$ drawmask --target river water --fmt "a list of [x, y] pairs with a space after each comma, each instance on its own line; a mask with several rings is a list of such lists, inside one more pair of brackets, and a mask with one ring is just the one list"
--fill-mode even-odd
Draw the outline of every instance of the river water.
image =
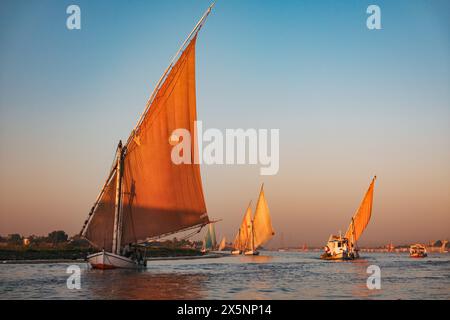
[[[444, 299], [450, 299], [450, 254], [431, 254], [425, 259], [413, 259], [403, 253], [362, 253], [362, 259], [345, 262], [322, 261], [318, 258], [319, 252], [273, 252], [263, 251], [259, 257], [233, 256], [210, 259], [166, 261], [152, 261], [145, 270], [93, 270], [85, 263], [75, 264], [81, 268], [80, 279], [80, 289], [68, 289], [67, 284], [69, 263], [39, 264], [0, 264], [0, 299], [252, 299]], [[370, 275], [366, 269], [371, 265], [379, 266], [381, 272], [380, 289], [369, 290], [366, 283]]]

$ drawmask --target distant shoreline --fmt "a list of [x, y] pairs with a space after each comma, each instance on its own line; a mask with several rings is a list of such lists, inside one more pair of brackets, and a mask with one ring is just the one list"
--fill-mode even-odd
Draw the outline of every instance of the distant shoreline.
[[[40, 263], [79, 262], [85, 261], [88, 255], [98, 251], [98, 250], [91, 247], [53, 247], [55, 248], [47, 247], [43, 248], [37, 247], [11, 247], [9, 248], [0, 248], [0, 263], [4, 264], [7, 263], [11, 264], [26, 263]], [[203, 255], [199, 250], [186, 248], [150, 247], [145, 249], [145, 253], [144, 258], [157, 259], [187, 257], [202, 257]]]
[[3, 264], [3, 265], [8, 264], [37, 264], [66, 263], [83, 263], [87, 261], [84, 259], [71, 259], [73, 260], [67, 259], [37, 259], [35, 260], [6, 260], [0, 261], [0, 265]]

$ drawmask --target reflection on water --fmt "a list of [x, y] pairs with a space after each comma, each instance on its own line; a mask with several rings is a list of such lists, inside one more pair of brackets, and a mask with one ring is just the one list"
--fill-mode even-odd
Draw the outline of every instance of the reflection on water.
[[247, 256], [243, 255], [244, 256], [237, 256], [237, 259], [238, 257], [240, 263], [265, 263], [270, 262], [273, 258], [272, 256], [266, 255]]
[[[90, 269], [86, 263], [78, 264], [81, 268], [81, 290], [69, 290], [66, 285], [68, 264], [32, 264], [16, 265], [0, 264], [0, 299], [252, 299], [437, 299], [450, 299], [450, 254], [432, 254], [426, 259], [411, 259], [405, 254], [386, 254], [368, 253], [360, 260], [340, 262], [319, 260], [318, 253], [265, 252], [259, 256], [231, 256], [214, 259], [163, 261], [151, 261], [146, 269], [138, 271], [130, 270], [111, 270], [103, 271]], [[367, 279], [371, 274], [366, 273], [369, 265], [378, 265], [381, 269], [381, 290], [369, 290], [366, 286]]]
[[205, 275], [159, 274], [154, 274], [144, 271], [120, 270], [108, 270], [104, 271], [98, 270], [89, 270], [86, 274], [85, 281], [88, 285], [87, 289], [91, 292], [93, 299], [123, 299], [146, 300], [169, 299], [200, 299], [204, 298], [201, 294], [201, 288], [205, 279]]

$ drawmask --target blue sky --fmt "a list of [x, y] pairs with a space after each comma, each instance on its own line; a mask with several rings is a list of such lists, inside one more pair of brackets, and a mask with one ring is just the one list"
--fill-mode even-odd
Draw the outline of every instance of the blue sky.
[[[225, 1], [218, 1], [197, 41], [197, 78], [198, 114], [205, 127], [232, 128], [280, 128], [281, 164], [279, 175], [263, 179], [255, 166], [202, 168], [207, 204], [211, 216], [224, 219], [219, 231], [231, 237], [240, 221], [248, 201], [256, 197], [260, 182], [266, 181], [267, 196], [273, 212], [275, 229], [284, 233], [285, 240], [293, 243], [325, 241], [329, 233], [345, 228], [373, 174], [379, 174], [379, 202], [375, 204], [373, 225], [367, 232], [367, 242], [381, 242], [380, 233], [396, 241], [409, 241], [412, 234], [422, 241], [450, 235], [450, 203], [448, 198], [450, 171], [450, 59], [450, 3], [446, 1]], [[208, 6], [209, 1], [2, 1], [0, 5], [0, 195], [0, 232], [46, 233], [56, 228], [77, 232], [108, 170], [118, 140], [127, 138], [155, 84], [181, 43]], [[81, 7], [82, 30], [70, 31], [66, 28], [66, 9], [72, 3]], [[368, 30], [366, 8], [371, 3], [381, 7], [382, 30]]]

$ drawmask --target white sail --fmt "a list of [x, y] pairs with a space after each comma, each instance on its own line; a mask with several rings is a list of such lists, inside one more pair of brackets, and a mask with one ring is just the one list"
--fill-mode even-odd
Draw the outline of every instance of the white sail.
[[273, 229], [270, 215], [270, 211], [267, 203], [262, 185], [259, 197], [256, 208], [255, 215], [253, 221], [253, 226], [252, 230], [253, 234], [253, 239], [252, 250], [256, 250], [259, 246], [265, 243], [271, 239], [275, 233]]
[[219, 245], [218, 250], [220, 251], [224, 250], [224, 249], [226, 246], [226, 239], [227, 238], [223, 237]]

